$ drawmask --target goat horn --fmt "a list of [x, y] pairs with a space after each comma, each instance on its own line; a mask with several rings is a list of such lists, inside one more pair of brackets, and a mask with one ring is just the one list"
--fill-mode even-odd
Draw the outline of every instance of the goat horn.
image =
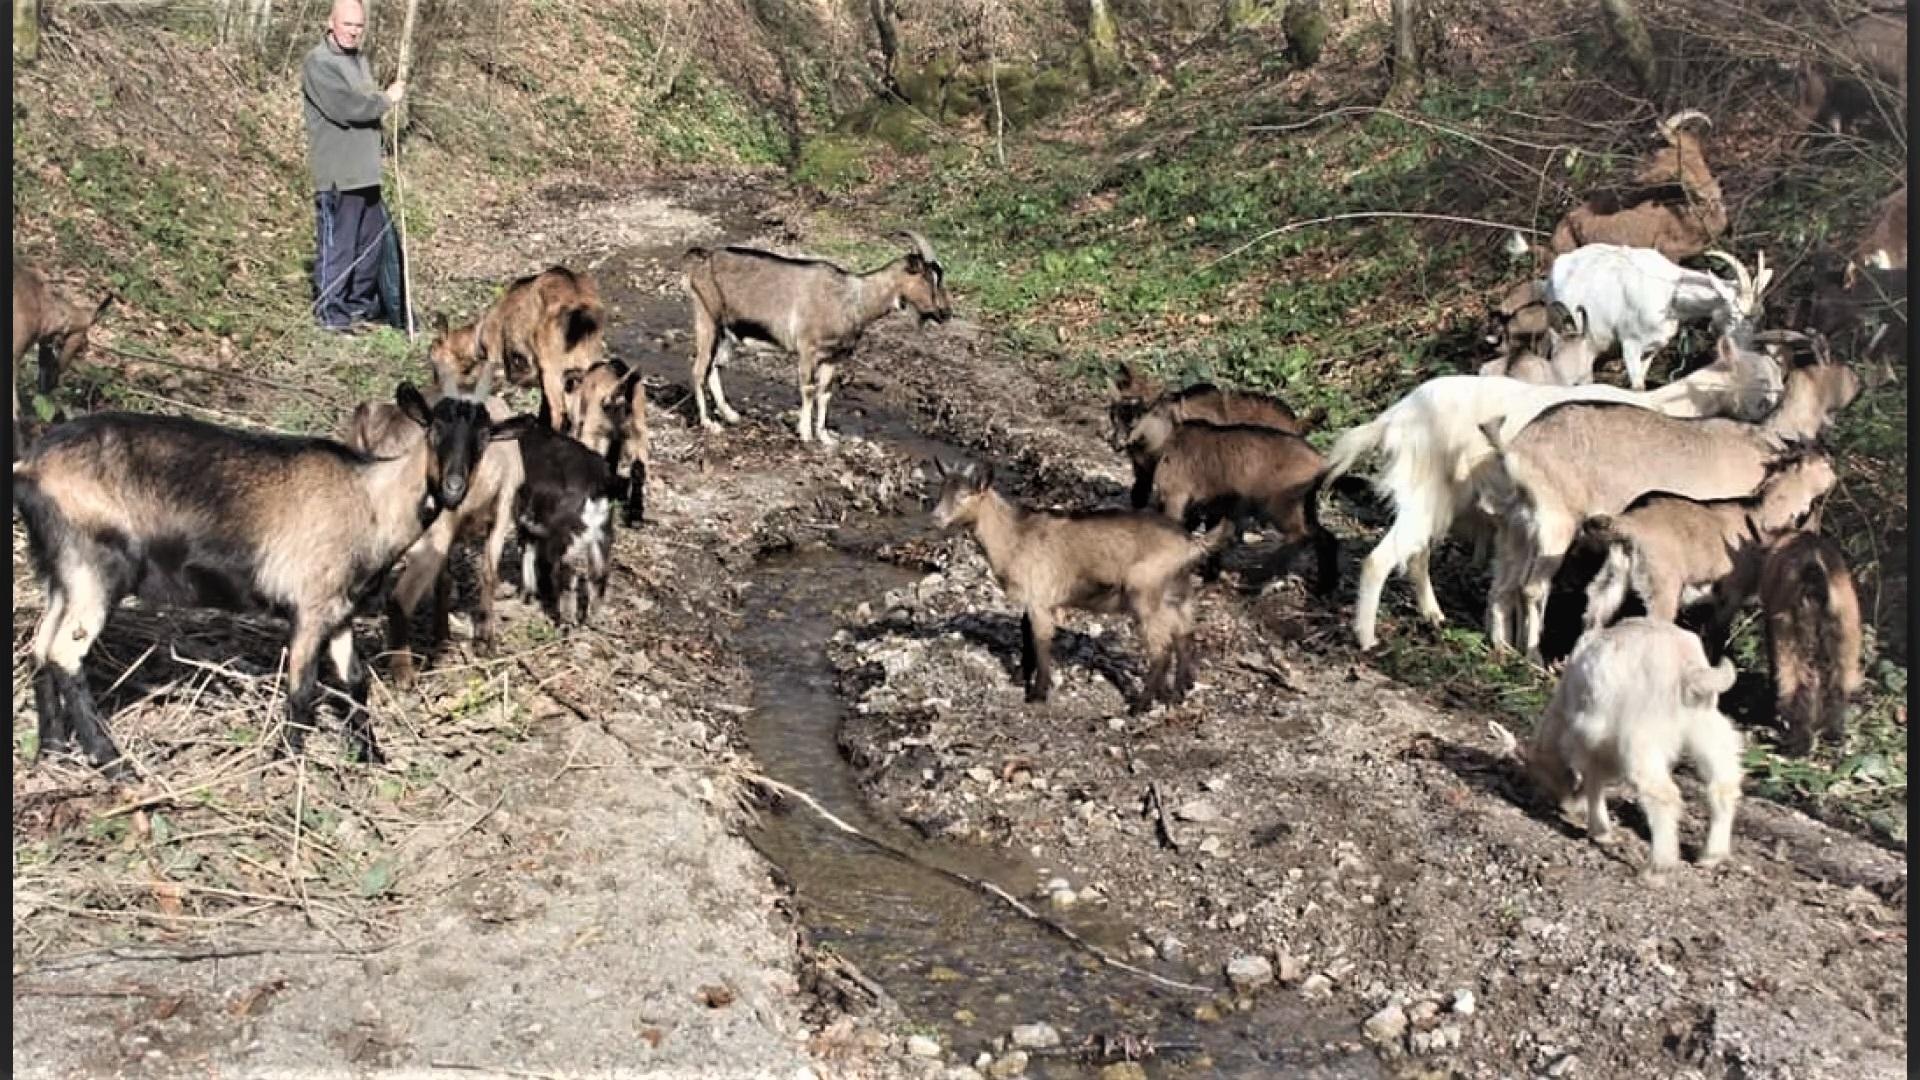
[[902, 236], [911, 242], [922, 259], [928, 262], [937, 262], [933, 247], [925, 237], [916, 231], [903, 229], [896, 234]]
[[1671, 142], [1680, 126], [1689, 120], [1698, 119], [1708, 126], [1712, 123], [1711, 118], [1703, 111], [1696, 109], [1687, 109], [1678, 112], [1657, 123], [1657, 132]]
[[1720, 260], [1732, 268], [1735, 275], [1743, 307], [1750, 307], [1753, 301], [1753, 279], [1738, 259], [1726, 252], [1715, 249], [1703, 253], [1704, 258]]

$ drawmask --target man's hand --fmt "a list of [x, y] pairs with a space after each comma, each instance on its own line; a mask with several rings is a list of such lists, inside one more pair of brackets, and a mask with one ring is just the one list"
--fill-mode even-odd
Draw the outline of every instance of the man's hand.
[[407, 84], [402, 80], [396, 80], [384, 91], [384, 95], [392, 104], [398, 104], [404, 96]]

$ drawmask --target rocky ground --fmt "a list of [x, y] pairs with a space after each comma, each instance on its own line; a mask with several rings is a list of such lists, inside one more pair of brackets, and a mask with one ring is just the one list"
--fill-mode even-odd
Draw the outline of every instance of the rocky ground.
[[[619, 534], [610, 604], [592, 630], [555, 641], [536, 612], [508, 603], [509, 649], [490, 661], [457, 644], [416, 692], [375, 696], [397, 776], [433, 767], [407, 798], [413, 826], [394, 838], [381, 831], [382, 780], [282, 765], [235, 791], [273, 808], [316, 795], [374, 800], [359, 845], [391, 853], [392, 882], [310, 896], [299, 849], [272, 851], [264, 905], [221, 904], [152, 831], [103, 846], [88, 828], [132, 798], [220, 838], [178, 780], [203, 760], [211, 716], [159, 743], [138, 734], [155, 701], [124, 688], [109, 714], [148, 776], [131, 790], [110, 790], [72, 766], [15, 767], [15, 1072], [23, 1075], [250, 1075], [452, 1070], [500, 1075], [975, 1076], [934, 1017], [898, 1015], [845, 962], [814, 949], [787, 893], [741, 837], [752, 776], [741, 727], [754, 683], [736, 648], [758, 559], [872, 521], [906, 522], [882, 554], [925, 575], [913, 586], [849, 596], [830, 654], [850, 711], [839, 739], [876, 806], [929, 838], [1018, 853], [1051, 869], [1042, 911], [1095, 907], [1136, 928], [1133, 961], [1223, 989], [1193, 1002], [1199, 1022], [1227, 1024], [1246, 1002], [1289, 995], [1337, 1017], [1390, 1075], [1904, 1076], [1906, 871], [1899, 856], [1754, 799], [1742, 807], [1731, 866], [1644, 883], [1639, 834], [1608, 852], [1531, 802], [1477, 717], [1454, 714], [1380, 677], [1342, 645], [1341, 615], [1242, 554], [1201, 598], [1201, 686], [1181, 708], [1130, 712], [1140, 666], [1133, 631], [1117, 618], [1076, 617], [1058, 637], [1064, 682], [1048, 707], [1025, 705], [1013, 680], [1019, 625], [970, 540], [923, 529], [931, 457], [964, 451], [1002, 467], [1005, 489], [1028, 501], [1084, 505], [1123, 499], [1124, 463], [1101, 443], [1100, 402], [1075, 383], [997, 352], [985, 330], [962, 320], [925, 332], [894, 318], [873, 333], [833, 405], [846, 441], [831, 453], [796, 446], [787, 360], [743, 354], [728, 390], [749, 421], [716, 437], [689, 430], [683, 312], [670, 255], [702, 238], [808, 240], [802, 211], [736, 190], [567, 193], [602, 201], [544, 215], [531, 251], [588, 251], [616, 312], [615, 349], [648, 370], [654, 471], [646, 526]], [[996, 1077], [1043, 1071], [1046, 1032], [1007, 1033], [983, 1068]], [[25, 585], [16, 617], [16, 748], [32, 727], [20, 660], [39, 600]], [[75, 854], [126, 873], [141, 887], [76, 892]], [[168, 623], [128, 622], [110, 652], [132, 657], [169, 635]], [[498, 680], [502, 731], [477, 730], [466, 693]], [[473, 274], [484, 277], [497, 244], [474, 234]], [[270, 683], [271, 642], [246, 662]], [[618, 223], [619, 244], [594, 239], [597, 219]], [[336, 820], [319, 841], [349, 847]]]

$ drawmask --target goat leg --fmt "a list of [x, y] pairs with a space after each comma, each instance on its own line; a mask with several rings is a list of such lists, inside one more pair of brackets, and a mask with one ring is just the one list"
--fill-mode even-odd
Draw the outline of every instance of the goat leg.
[[815, 373], [815, 426], [816, 438], [822, 445], [831, 447], [840, 440], [828, 430], [826, 419], [828, 405], [833, 395], [833, 381], [836, 371], [835, 364], [822, 362], [817, 365]]
[[386, 609], [387, 630], [386, 647], [388, 655], [389, 676], [397, 688], [410, 687], [415, 677], [414, 657], [410, 650], [410, 618], [396, 591], [389, 598]]
[[70, 742], [72, 737], [72, 730], [65, 711], [65, 706], [53, 666], [42, 666], [34, 678], [35, 705], [38, 716], [38, 742], [36, 760], [52, 749]]
[[346, 622], [332, 637], [328, 644], [329, 658], [337, 676], [347, 692], [349, 704], [344, 727], [351, 752], [355, 760], [371, 764], [383, 764], [386, 758], [375, 742], [368, 703], [370, 684], [369, 672], [354, 650], [351, 622]]
[[1023, 629], [1026, 639], [1025, 700], [1030, 703], [1045, 703], [1049, 698], [1053, 683], [1052, 650], [1054, 623], [1052, 612], [1042, 609], [1033, 609], [1023, 620]]
[[63, 582], [59, 590], [63, 598], [58, 615], [59, 620], [48, 641], [48, 668], [53, 672], [48, 695], [57, 701], [55, 729], [69, 731], [96, 766], [115, 780], [130, 775], [107, 731], [86, 682], [83, 662], [118, 598], [108, 594], [98, 581], [84, 578]]
[[637, 459], [629, 463], [629, 472], [622, 501], [624, 505], [623, 524], [631, 529], [644, 521], [647, 466], [645, 461]]
[[314, 727], [314, 707], [320, 693], [318, 677], [318, 658], [324, 635], [322, 630], [316, 627], [311, 616], [296, 616], [289, 646], [287, 673], [289, 687], [286, 720], [283, 726], [281, 744], [288, 755], [297, 756], [303, 752], [305, 740]]
[[712, 397], [714, 406], [722, 421], [727, 424], [738, 424], [743, 418], [730, 404], [725, 393], [721, 373], [729, 363], [735, 348], [735, 339], [724, 334], [718, 341], [712, 363], [707, 376], [708, 389]]

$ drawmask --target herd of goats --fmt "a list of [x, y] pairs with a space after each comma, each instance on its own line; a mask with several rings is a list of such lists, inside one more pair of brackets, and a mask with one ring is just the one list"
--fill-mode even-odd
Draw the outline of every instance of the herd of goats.
[[[1322, 489], [1391, 499], [1393, 523], [1363, 563], [1351, 626], [1362, 650], [1375, 646], [1377, 609], [1389, 574], [1408, 573], [1421, 615], [1442, 622], [1429, 567], [1439, 540], [1464, 532], [1493, 564], [1485, 627], [1494, 645], [1538, 654], [1547, 599], [1561, 565], [1579, 547], [1601, 556], [1587, 593], [1585, 625], [1534, 740], [1524, 749], [1502, 730], [1508, 750], [1562, 803], [1584, 794], [1592, 837], [1610, 836], [1603, 792], [1615, 780], [1637, 788], [1652, 829], [1654, 870], [1678, 862], [1676, 762], [1690, 758], [1706, 782], [1712, 817], [1702, 863], [1724, 858], [1741, 777], [1740, 737], [1716, 705], [1735, 677], [1726, 649], [1732, 617], [1755, 597], [1763, 608], [1779, 716], [1793, 750], [1841, 733], [1846, 700], [1862, 684], [1860, 611], [1842, 551], [1817, 531], [1817, 506], [1836, 478], [1820, 439], [1861, 386], [1827, 342], [1861, 328], [1869, 289], [1905, 297], [1905, 187], [1880, 205], [1870, 231], [1797, 317], [1806, 331], [1761, 329], [1765, 255], [1752, 270], [1712, 246], [1727, 218], [1688, 111], [1663, 122], [1634, 194], [1612, 193], [1574, 208], [1546, 246], [1550, 265], [1495, 308], [1489, 334], [1500, 353], [1478, 373], [1433, 377], [1319, 453], [1293, 411], [1275, 397], [1199, 384], [1173, 391], [1123, 366], [1109, 410], [1111, 441], [1133, 464], [1132, 508], [1063, 512], [1024, 508], [995, 490], [991, 465], [936, 466], [942, 482], [933, 521], [973, 533], [1004, 592], [1024, 610], [1022, 676], [1028, 701], [1046, 701], [1053, 684], [1051, 637], [1065, 608], [1127, 613], [1136, 623], [1148, 660], [1141, 703], [1181, 700], [1193, 685], [1193, 573], [1212, 579], [1225, 546], [1255, 520], [1315, 550], [1319, 595], [1338, 585], [1336, 541], [1318, 519]], [[642, 520], [648, 474], [646, 401], [638, 371], [607, 355], [607, 311], [590, 276], [557, 267], [512, 282], [470, 326], [434, 325], [431, 396], [403, 381], [391, 401], [360, 404], [340, 441], [240, 430], [184, 417], [107, 411], [28, 428], [14, 392], [14, 496], [46, 602], [31, 648], [41, 753], [75, 739], [96, 766], [124, 775], [81, 665], [120, 600], [276, 614], [290, 622], [285, 749], [298, 753], [315, 720], [323, 649], [344, 694], [347, 742], [357, 759], [381, 761], [368, 710], [369, 671], [354, 650], [353, 614], [384, 595], [391, 677], [402, 686], [414, 676], [410, 619], [431, 587], [434, 641], [447, 638], [453, 548], [479, 544], [475, 648], [493, 651], [501, 561], [510, 536], [521, 551], [519, 582], [561, 626], [588, 621], [607, 590], [616, 501], [627, 526]], [[943, 269], [927, 239], [906, 231], [907, 252], [868, 273], [745, 247], [688, 250], [683, 281], [693, 319], [692, 389], [702, 429], [739, 422], [720, 380], [742, 342], [764, 341], [798, 361], [800, 440], [832, 444], [825, 419], [837, 371], [877, 319], [910, 308], [923, 324], [952, 316]], [[15, 270], [13, 370], [37, 344], [39, 390], [49, 395], [105, 305], [74, 304], [30, 270]], [[1715, 342], [1710, 362], [1660, 388], [1645, 390], [1648, 359], [1689, 323], [1707, 322]], [[496, 381], [539, 389], [540, 413], [517, 415], [493, 390]], [[1618, 351], [1630, 389], [1593, 383], [1596, 360]], [[1733, 279], [1677, 264], [1695, 255], [1725, 263]], [[1866, 353], [1897, 347], [1905, 326], [1878, 333]], [[1698, 635], [1675, 624], [1693, 606], [1709, 611]], [[1347, 474], [1371, 455], [1382, 461], [1371, 485]], [[1615, 621], [1631, 593], [1647, 615]]]

